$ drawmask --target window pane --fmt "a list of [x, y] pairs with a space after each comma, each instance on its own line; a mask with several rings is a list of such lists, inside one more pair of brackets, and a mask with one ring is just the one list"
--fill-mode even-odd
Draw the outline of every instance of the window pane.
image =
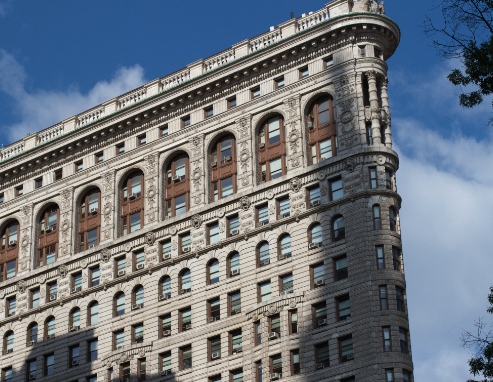
[[176, 161], [175, 165], [176, 170], [175, 175], [180, 177], [180, 179], [185, 179], [186, 173], [186, 158], [181, 158]]
[[261, 222], [268, 222], [269, 220], [269, 216], [268, 205], [261, 207], [258, 210], [258, 221]]
[[316, 187], [309, 190], [309, 197], [311, 205], [313, 205], [315, 201], [318, 201], [320, 204], [320, 188], [318, 187]]
[[269, 245], [268, 243], [264, 243], [260, 246], [259, 251], [259, 256], [260, 266], [262, 266], [262, 263], [266, 260], [270, 260]]
[[328, 159], [332, 157], [332, 144], [331, 139], [319, 143], [321, 144], [320, 145], [320, 150], [321, 160]]
[[213, 244], [218, 242], [219, 240], [219, 223], [212, 225], [209, 226], [209, 240], [210, 244]]
[[282, 176], [282, 163], [281, 158], [269, 162], [271, 163], [270, 164], [270, 172], [271, 180], [278, 178]]
[[169, 277], [167, 277], [163, 280], [162, 285], [162, 295], [171, 295], [171, 278]]
[[221, 190], [223, 198], [233, 194], [234, 189], [233, 188], [233, 177], [228, 177], [230, 178], [223, 179], [221, 182], [222, 190]]
[[130, 231], [131, 233], [136, 231], [140, 229], [141, 227], [140, 216], [140, 212], [139, 212], [130, 216]]
[[342, 184], [342, 180], [339, 180], [331, 182], [332, 198], [332, 200], [336, 200], [342, 198], [343, 196]]
[[186, 195], [183, 195], [176, 198], [175, 199], [175, 216], [178, 216], [182, 214], [186, 213]]
[[239, 270], [240, 268], [240, 257], [238, 253], [236, 253], [230, 257], [230, 271], [232, 272], [235, 270]]
[[261, 294], [261, 301], [267, 301], [271, 299], [271, 286], [270, 282], [266, 282], [268, 283], [261, 284], [260, 288]]
[[210, 284], [214, 284], [218, 282], [219, 282], [219, 263], [218, 261], [214, 261], [210, 266]]
[[291, 255], [291, 239], [290, 235], [285, 235], [281, 240], [281, 255], [287, 257]]
[[322, 235], [322, 228], [320, 224], [315, 224], [311, 229], [311, 238], [312, 238], [311, 242], [314, 243], [322, 243], [323, 240]]
[[188, 270], [182, 274], [182, 289], [184, 289], [186, 290], [191, 288], [191, 272]]
[[278, 117], [274, 117], [268, 121], [269, 140], [269, 144], [271, 145], [280, 141], [280, 120]]
[[317, 285], [317, 281], [324, 281], [324, 265], [323, 264], [313, 267], [313, 270], [314, 284]]
[[326, 111], [319, 112], [319, 126], [320, 126], [329, 122], [330, 122], [330, 114], [329, 110], [324, 110]]
[[285, 292], [293, 292], [293, 276], [291, 275], [289, 275], [282, 278], [282, 291]]
[[93, 230], [88, 232], [88, 248], [91, 248], [91, 246], [96, 246], [97, 244], [97, 229], [95, 229]]
[[139, 175], [132, 177], [131, 182], [131, 192], [135, 194], [137, 197], [141, 196], [141, 176]]
[[135, 303], [138, 304], [143, 304], [144, 302], [144, 289], [143, 287], [139, 287], [135, 292]]

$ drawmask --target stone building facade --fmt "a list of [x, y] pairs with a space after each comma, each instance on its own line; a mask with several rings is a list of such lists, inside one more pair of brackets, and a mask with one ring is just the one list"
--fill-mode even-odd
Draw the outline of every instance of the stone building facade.
[[391, 122], [387, 92], [386, 61], [394, 52], [401, 38], [398, 26], [385, 14], [383, 2], [334, 0], [322, 9], [288, 21], [263, 34], [111, 100], [2, 149], [0, 168], [0, 229], [1, 233], [0, 332], [3, 338], [0, 365], [3, 381], [272, 381], [412, 381], [412, 364], [399, 219], [401, 199], [396, 190], [397, 155], [392, 149]]

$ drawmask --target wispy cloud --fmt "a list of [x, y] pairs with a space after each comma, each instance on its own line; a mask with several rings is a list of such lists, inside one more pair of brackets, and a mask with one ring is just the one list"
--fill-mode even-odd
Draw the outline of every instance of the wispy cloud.
[[12, 1], [13, 0], [0, 0], [0, 17], [6, 16], [7, 12], [11, 5]]
[[68, 86], [66, 90], [60, 91], [47, 91], [40, 89], [29, 92], [25, 87], [25, 83], [27, 76], [24, 69], [10, 53], [0, 49], [0, 91], [4, 92], [11, 100], [14, 106], [14, 116], [18, 118], [18, 122], [8, 126], [0, 125], [0, 131], [7, 136], [10, 142], [18, 140], [29, 134], [50, 126], [112, 98], [140, 86], [146, 82], [143, 68], [137, 64], [131, 67], [122, 67], [116, 70], [114, 77], [109, 81], [101, 81], [95, 84], [91, 90], [85, 94], [80, 91], [76, 85]]

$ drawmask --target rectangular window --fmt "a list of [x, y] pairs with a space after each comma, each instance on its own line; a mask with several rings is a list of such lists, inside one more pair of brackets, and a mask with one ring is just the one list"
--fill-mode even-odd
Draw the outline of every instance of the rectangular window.
[[72, 274], [72, 293], [74, 293], [78, 292], [82, 290], [82, 273]]
[[382, 327], [382, 328], [383, 348], [384, 352], [388, 352], [392, 351], [391, 340], [391, 328], [389, 327]]
[[369, 167], [370, 181], [370, 188], [372, 189], [376, 189], [377, 187], [377, 169], [374, 167], [370, 168]]
[[234, 98], [230, 98], [227, 102], [228, 102], [228, 109], [231, 109], [237, 106], [237, 102], [236, 97], [232, 97]]
[[379, 286], [379, 290], [380, 304], [381, 310], [388, 310], [388, 306], [387, 287], [385, 286]]
[[144, 249], [134, 252], [134, 270], [138, 270], [143, 268], [145, 264], [145, 253]]
[[327, 323], [327, 318], [326, 303], [322, 302], [312, 306], [313, 324], [314, 328], [318, 328], [326, 325]]
[[300, 357], [299, 350], [293, 350], [290, 352], [291, 358], [291, 375], [296, 375], [300, 374]]
[[310, 208], [315, 207], [320, 205], [321, 203], [320, 187], [316, 186], [318, 187], [313, 187], [309, 189], [308, 190], [308, 196]]
[[[17, 264], [16, 260], [15, 260], [8, 262], [6, 265], [6, 278], [7, 280], [15, 277], [16, 275], [16, 264]], [[3, 274], [3, 270], [2, 268], [2, 272]]]
[[274, 80], [275, 86], [275, 90], [277, 90], [283, 88], [285, 85], [284, 77], [277, 78], [279, 79]]
[[298, 333], [298, 315], [297, 310], [293, 310], [289, 311], [288, 320], [289, 318], [289, 332], [290, 334], [294, 334]]
[[191, 125], [191, 121], [190, 116], [186, 116], [181, 119], [181, 125], [182, 129], [185, 128], [189, 127]]
[[179, 236], [180, 246], [180, 255], [190, 252], [191, 248], [191, 238], [189, 233]]
[[140, 229], [141, 227], [141, 212], [137, 212], [137, 213], [130, 215], [130, 233], [132, 233]]
[[268, 206], [267, 204], [256, 208], [257, 216], [257, 221], [259, 226], [265, 225], [269, 223], [269, 215]]
[[[281, 329], [280, 324], [281, 324], [280, 319], [280, 314], [276, 314], [276, 315], [271, 316], [268, 318], [269, 328], [269, 334], [270, 334], [273, 333], [277, 333], [278, 334], [277, 338], [279, 337], [281, 333]], [[269, 339], [271, 338], [270, 335], [269, 335]]]
[[160, 367], [161, 375], [165, 375], [171, 371], [171, 351], [170, 351], [160, 354]]
[[114, 350], [116, 350], [122, 348], [124, 345], [124, 330], [121, 330], [113, 333]]
[[315, 346], [315, 348], [316, 368], [319, 369], [327, 367], [330, 365], [329, 360], [329, 346], [328, 342], [324, 342]]
[[258, 284], [258, 301], [261, 302], [267, 301], [271, 299], [271, 285], [270, 281], [269, 281], [262, 283]]
[[70, 348], [69, 355], [70, 353], [70, 362], [69, 367], [77, 366], [79, 365], [79, 361], [80, 349], [78, 345]]
[[100, 270], [99, 266], [94, 267], [89, 269], [90, 274], [90, 278], [89, 285], [91, 287], [98, 286], [100, 282]]
[[228, 237], [234, 236], [238, 234], [239, 234], [239, 226], [240, 224], [238, 215], [234, 215], [227, 218], [227, 229]]
[[290, 216], [290, 201], [289, 196], [277, 200], [277, 204], [279, 217], [277, 218], [281, 219]]
[[77, 173], [83, 170], [83, 162], [81, 161], [75, 163], [75, 173]]
[[270, 180], [273, 180], [282, 176], [282, 160], [280, 157], [279, 159], [273, 160], [272, 159], [269, 163], [270, 169]]
[[209, 107], [205, 109], [204, 110], [204, 118], [206, 119], [211, 118], [214, 114], [212, 105], [211, 107]]
[[394, 190], [393, 179], [393, 174], [391, 170], [385, 169], [386, 185], [386, 189], [390, 190]]
[[299, 78], [302, 79], [307, 78], [309, 76], [309, 72], [308, 67], [305, 67], [299, 70]]
[[47, 284], [47, 301], [55, 301], [57, 298], [57, 283], [55, 282], [53, 283]]
[[261, 93], [260, 92], [260, 87], [258, 87], [251, 90], [251, 98], [252, 100], [260, 97]]
[[130, 379], [131, 374], [130, 369], [130, 362], [127, 362], [120, 365], [120, 371], [121, 381], [124, 382], [129, 381]]
[[15, 188], [15, 197], [19, 197], [23, 195], [23, 186], [19, 186]]
[[161, 247], [162, 261], [167, 260], [171, 258], [171, 250], [172, 252], [171, 240], [167, 240], [161, 243]]
[[340, 296], [336, 298], [337, 310], [337, 317], [339, 321], [342, 321], [347, 319], [351, 317], [351, 313], [350, 300], [349, 294], [345, 294], [347, 295]]
[[192, 349], [191, 345], [189, 345], [179, 349], [180, 357], [180, 370], [186, 370], [191, 368], [192, 366]]
[[4, 203], [4, 193], [0, 193], [0, 204]]
[[54, 180], [57, 181], [61, 180], [62, 178], [63, 172], [62, 174], [62, 169], [59, 169], [54, 172]]
[[209, 322], [213, 322], [220, 319], [220, 299], [219, 297], [208, 301], [208, 314]]
[[405, 371], [403, 371], [403, 382], [411, 382], [411, 372]]
[[125, 147], [124, 143], [117, 145], [116, 148], [116, 155], [120, 155], [124, 153], [125, 151]]
[[323, 264], [314, 265], [310, 267], [311, 275], [311, 280], [312, 282], [311, 289], [321, 286], [325, 285], [325, 275], [324, 264], [322, 263]]
[[348, 269], [347, 256], [341, 256], [341, 257], [334, 259], [335, 279], [335, 281], [339, 281], [347, 278], [348, 276]]
[[395, 247], [392, 248], [393, 260], [393, 269], [400, 272], [402, 271], [401, 264], [401, 253], [399, 249]]
[[115, 265], [116, 277], [119, 277], [125, 275], [126, 269], [126, 258], [124, 257], [120, 258], [115, 260]]
[[354, 358], [353, 353], [353, 343], [352, 336], [351, 334], [349, 335], [339, 339], [339, 345], [340, 359], [342, 363], [352, 360]]
[[332, 54], [331, 56], [330, 56], [323, 60], [324, 62], [324, 69], [326, 69], [332, 67], [334, 63]]
[[384, 269], [385, 267], [384, 251], [384, 247], [382, 246], [376, 246], [376, 253], [377, 265], [377, 269]]
[[270, 370], [271, 374], [279, 374], [279, 376], [282, 375], [282, 355], [280, 354], [273, 356], [270, 357]]
[[366, 129], [367, 143], [369, 146], [373, 145], [373, 137], [371, 121], [366, 124]]
[[31, 308], [35, 308], [39, 307], [40, 301], [40, 290], [38, 287], [37, 289], [31, 290]]
[[236, 291], [228, 294], [229, 315], [236, 315], [240, 313], [241, 313], [241, 293], [240, 291]]
[[54, 374], [54, 354], [49, 354], [51, 355], [45, 355], [44, 358], [44, 375], [46, 376], [50, 376]]
[[255, 374], [256, 378], [255, 381], [258, 382], [262, 382], [263, 380], [262, 363], [261, 359], [260, 361], [255, 362]]
[[216, 243], [219, 242], [219, 223], [217, 222], [213, 224], [207, 226], [208, 234], [208, 244], [211, 245]]
[[366, 48], [365, 46], [361, 46], [359, 47], [360, 53], [360, 57], [362, 58], [366, 57]]
[[242, 351], [242, 331], [243, 330], [239, 329], [229, 333], [230, 354], [231, 355], [236, 354]]
[[221, 355], [221, 339], [219, 335], [208, 339], [209, 358], [209, 362], [219, 359], [220, 359]]
[[88, 344], [88, 362], [92, 362], [98, 359], [98, 341], [96, 338], [95, 340], [89, 341]]
[[402, 288], [396, 287], [396, 294], [397, 310], [402, 311], [400, 312], [405, 312], [404, 295], [405, 292], [404, 291]]
[[13, 380], [13, 371], [12, 367], [10, 367], [2, 369], [2, 382], [12, 382]]
[[168, 127], [168, 125], [163, 125], [165, 126], [160, 127], [160, 137], [162, 137], [167, 136], [169, 132]]
[[254, 323], [254, 330], [255, 342], [255, 346], [259, 345], [262, 343], [261, 338], [261, 333], [262, 331], [261, 326], [261, 322], [259, 321], [255, 322]]
[[137, 370], [138, 376], [137, 374], [138, 380], [139, 382], [142, 381], [146, 381], [146, 358], [140, 358], [139, 360], [138, 358], [137, 368], [138, 372]]
[[394, 369], [387, 369], [385, 370], [386, 376], [386, 382], [393, 382], [395, 381], [394, 376]]
[[280, 277], [280, 292], [283, 293], [292, 293], [294, 292], [293, 283], [293, 276], [294, 275], [291, 274], [287, 275]]
[[161, 327], [160, 338], [166, 337], [170, 335], [171, 335], [171, 314], [167, 314], [165, 315], [160, 317]]
[[35, 179], [35, 189], [38, 189], [42, 187], [43, 183], [43, 182], [42, 178], [37, 178], [39, 179]]
[[142, 323], [132, 326], [132, 330], [133, 340], [134, 343], [142, 343], [144, 340], [144, 325]]
[[104, 156], [103, 152], [98, 152], [100, 153], [95, 154], [95, 162], [96, 164], [101, 163], [104, 161]]
[[331, 201], [334, 201], [339, 199], [343, 197], [342, 179], [338, 179], [338, 180], [331, 181], [329, 182], [330, 186], [330, 191]]
[[231, 371], [230, 376], [230, 378], [231, 382], [243, 382], [243, 369], [239, 369], [237, 370]]
[[179, 311], [179, 323], [180, 321], [179, 328], [179, 332], [182, 332], [191, 329], [191, 316], [192, 312], [190, 307], [184, 309]]
[[34, 380], [36, 377], [37, 364], [36, 359], [32, 360], [28, 360], [27, 363], [27, 372], [28, 380]]

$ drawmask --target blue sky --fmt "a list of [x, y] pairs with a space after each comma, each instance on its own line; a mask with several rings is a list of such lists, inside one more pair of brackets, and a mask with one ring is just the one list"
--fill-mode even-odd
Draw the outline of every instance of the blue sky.
[[[450, 85], [444, 77], [460, 62], [446, 62], [437, 57], [421, 27], [425, 14], [431, 14], [432, 0], [401, 1], [386, 1], [386, 13], [399, 24], [402, 34], [400, 46], [389, 62], [389, 91], [395, 147], [400, 156], [401, 168], [397, 175], [399, 191], [403, 197], [401, 215], [412, 342], [416, 382], [466, 381], [469, 377], [466, 363], [469, 353], [460, 347], [461, 328], [472, 329], [474, 320], [486, 314], [488, 288], [492, 284], [493, 248], [493, 161], [492, 128], [486, 125], [491, 116], [491, 97], [479, 108], [468, 110], [461, 109], [456, 98], [459, 90]], [[297, 16], [323, 8], [324, 1], [303, 0], [231, 2], [226, 0], [177, 2], [150, 0], [137, 2], [128, 0], [86, 1], [29, 1], [0, 0], [0, 143], [6, 145], [32, 132], [42, 129], [156, 78], [161, 77], [201, 58], [205, 58], [247, 38], [253, 37], [289, 19], [291, 11]]]

